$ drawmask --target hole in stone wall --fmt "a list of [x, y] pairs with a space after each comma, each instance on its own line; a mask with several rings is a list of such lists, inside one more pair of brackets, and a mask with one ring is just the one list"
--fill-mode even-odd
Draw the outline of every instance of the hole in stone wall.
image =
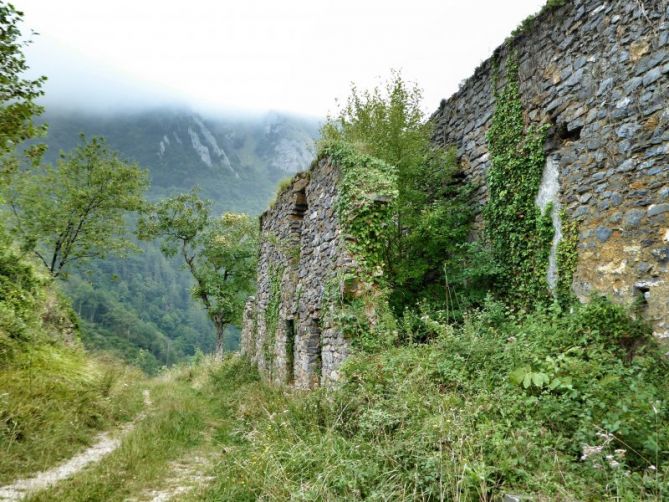
[[322, 373], [323, 363], [322, 352], [323, 348], [322, 345], [320, 319], [316, 318], [312, 318], [312, 326], [310, 334], [309, 347], [310, 345], [310, 351], [315, 357], [313, 360], [312, 380], [316, 385], [320, 384]]
[[300, 238], [302, 231], [302, 227], [305, 214], [308, 208], [306, 193], [307, 182], [306, 178], [296, 181], [293, 187], [293, 203], [292, 208], [288, 217], [288, 223], [290, 231], [290, 237], [292, 241], [292, 245], [299, 249]]
[[295, 338], [296, 334], [295, 329], [295, 324], [293, 319], [289, 319], [285, 321], [286, 325], [286, 341], [285, 345], [286, 359], [286, 378], [287, 384], [292, 384], [294, 381], [294, 372], [295, 350]]
[[294, 184], [293, 191], [293, 207], [292, 214], [297, 217], [301, 219], [305, 216], [304, 215], [308, 208], [306, 194], [307, 180], [302, 179]]
[[583, 126], [578, 126], [570, 128], [566, 122], [558, 122], [556, 118], [551, 119], [552, 124], [551, 133], [549, 135], [554, 142], [558, 144], [568, 141], [575, 141], [580, 139]]
[[648, 307], [648, 300], [650, 296], [650, 285], [646, 282], [639, 282], [634, 284], [635, 298], [635, 306], [642, 309]]
[[570, 130], [564, 123], [558, 131], [558, 135], [561, 140], [566, 141], [574, 141], [580, 139], [581, 133], [583, 127], [581, 126], [575, 127]]

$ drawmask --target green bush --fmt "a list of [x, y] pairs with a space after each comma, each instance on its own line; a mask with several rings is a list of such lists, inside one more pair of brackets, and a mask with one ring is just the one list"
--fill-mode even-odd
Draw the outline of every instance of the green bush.
[[[520, 493], [547, 500], [660, 499], [667, 491], [669, 456], [668, 364], [643, 323], [631, 319], [623, 308], [598, 297], [568, 314], [555, 307], [551, 312], [520, 316], [500, 303], [488, 299], [484, 309], [469, 314], [460, 328], [447, 324], [443, 314], [432, 315], [427, 309], [403, 320], [412, 329], [432, 339], [433, 343], [398, 347], [373, 354], [359, 353], [345, 362], [343, 382], [339, 388], [292, 395], [249, 377], [228, 387], [232, 431], [225, 440], [235, 444], [235, 453], [219, 466], [217, 483], [204, 496], [205, 500], [251, 500], [268, 497], [305, 500], [496, 500], [506, 493]], [[241, 362], [236, 362], [220, 382], [239, 379]]]

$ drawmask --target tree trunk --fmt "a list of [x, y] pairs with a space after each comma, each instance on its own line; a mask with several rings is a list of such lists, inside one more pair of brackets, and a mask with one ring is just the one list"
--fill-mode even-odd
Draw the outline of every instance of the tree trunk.
[[215, 359], [222, 359], [224, 352], [224, 335], [226, 324], [225, 322], [220, 322], [215, 321], [216, 338], [215, 351]]

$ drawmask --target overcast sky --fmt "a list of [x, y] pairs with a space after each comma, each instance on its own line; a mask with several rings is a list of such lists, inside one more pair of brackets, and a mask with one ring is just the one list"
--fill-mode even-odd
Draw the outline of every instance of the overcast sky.
[[30, 28], [40, 33], [26, 54], [34, 72], [48, 75], [48, 101], [108, 110], [127, 106], [189, 103], [201, 111], [223, 109], [263, 111], [274, 110], [321, 116], [335, 109], [335, 97], [346, 97], [351, 81], [368, 88], [388, 76], [391, 68], [401, 69], [405, 78], [417, 82], [424, 90], [426, 112], [434, 110], [442, 97], [448, 97], [526, 16], [539, 10], [545, 0], [238, 0], [234, 2], [226, 0], [14, 0], [14, 4], [25, 13], [24, 31]]

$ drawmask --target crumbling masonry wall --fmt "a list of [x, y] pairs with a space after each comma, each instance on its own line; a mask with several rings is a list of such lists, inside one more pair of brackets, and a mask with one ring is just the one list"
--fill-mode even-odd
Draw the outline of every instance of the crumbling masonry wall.
[[292, 384], [300, 388], [307, 388], [337, 380], [339, 366], [349, 352], [349, 343], [322, 311], [326, 288], [335, 281], [339, 273], [356, 270], [356, 262], [346, 249], [335, 208], [339, 170], [329, 159], [323, 158], [307, 172], [299, 174], [278, 196], [274, 205], [261, 216], [261, 243], [256, 296], [247, 303], [242, 334], [242, 352], [250, 356], [269, 379], [278, 382]]
[[[527, 124], [550, 124], [546, 175], [557, 171], [557, 190], [548, 190], [553, 204], [561, 207], [562, 225], [578, 224], [577, 263], [571, 289], [585, 302], [591, 293], [602, 292], [623, 303], [638, 302], [658, 338], [669, 338], [669, 0], [567, 0], [562, 7], [551, 9], [538, 17], [529, 29], [498, 49], [431, 118], [436, 124], [434, 142], [444, 146], [456, 145], [466, 178], [477, 187], [474, 203], [480, 208], [487, 200], [486, 174], [490, 164], [486, 135], [495, 110], [494, 85], [501, 90], [506, 83], [505, 67], [512, 50], [517, 55], [520, 90]], [[304, 388], [337, 380], [339, 367], [352, 348], [324, 310], [327, 287], [339, 275], [355, 274], [359, 267], [348, 250], [335, 209], [341, 172], [327, 157], [315, 164], [309, 172], [298, 175], [261, 219], [263, 240], [258, 271], [258, 293], [246, 306], [241, 350], [252, 358], [270, 379]]]
[[601, 292], [625, 303], [639, 301], [658, 338], [669, 338], [669, 2], [665, 0], [574, 0], [539, 17], [530, 29], [496, 51], [432, 117], [436, 124], [435, 141], [444, 146], [455, 145], [469, 180], [477, 186], [476, 203], [482, 207], [487, 197], [485, 179], [490, 162], [486, 137], [494, 110], [494, 72], [499, 67], [498, 89], [505, 85], [504, 69], [511, 50], [516, 51], [519, 64], [520, 90], [528, 124], [551, 124], [550, 140], [546, 146], [547, 157], [558, 165], [559, 194], [556, 200], [570, 220], [579, 222], [578, 263], [571, 287], [583, 301], [593, 292]]

